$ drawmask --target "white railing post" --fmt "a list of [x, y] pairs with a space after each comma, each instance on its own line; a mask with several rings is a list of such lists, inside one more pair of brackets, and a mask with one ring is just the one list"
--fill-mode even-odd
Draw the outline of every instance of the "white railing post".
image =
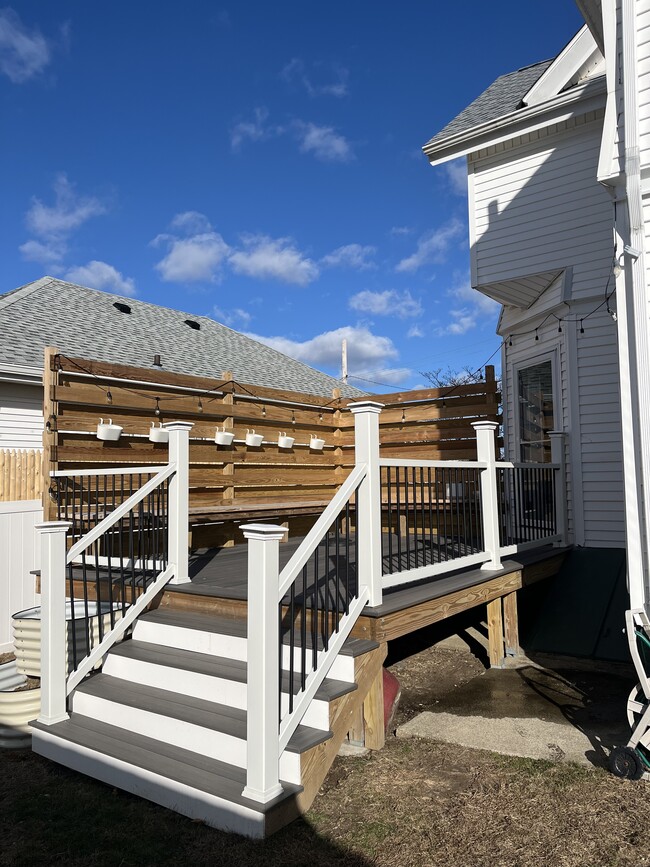
[[567, 544], [568, 529], [567, 510], [567, 491], [565, 445], [565, 431], [550, 431], [549, 435], [551, 442], [551, 462], [559, 466], [559, 469], [555, 470], [555, 505], [557, 526], [555, 531], [562, 538], [555, 543], [558, 548]]
[[64, 521], [38, 523], [34, 526], [39, 535], [41, 558], [41, 708], [38, 720], [45, 725], [52, 725], [68, 718], [66, 703], [66, 672], [68, 652], [66, 612], [66, 534], [72, 523]]
[[194, 427], [192, 422], [171, 421], [162, 425], [169, 433], [169, 462], [176, 464], [176, 470], [169, 483], [168, 524], [169, 552], [169, 562], [175, 566], [174, 575], [169, 584], [182, 584], [190, 582], [189, 571], [189, 431]]
[[265, 524], [250, 524], [240, 526], [248, 543], [247, 722], [247, 776], [243, 796], [265, 804], [283, 792], [279, 779], [279, 716], [280, 712], [279, 681], [280, 652], [279, 643], [279, 544], [288, 529], [278, 526]]
[[366, 586], [369, 592], [369, 605], [373, 608], [382, 604], [382, 564], [381, 481], [379, 459], [379, 417], [384, 405], [373, 401], [361, 401], [347, 405], [355, 417], [355, 463], [367, 465], [367, 474], [359, 486], [358, 505], [358, 513], [356, 514], [357, 568], [359, 588]]
[[480, 567], [484, 570], [497, 570], [502, 568], [500, 557], [500, 520], [498, 499], [495, 436], [499, 423], [486, 420], [472, 423], [477, 439], [477, 457], [478, 461], [487, 465], [481, 472], [481, 511], [485, 549], [490, 559]]

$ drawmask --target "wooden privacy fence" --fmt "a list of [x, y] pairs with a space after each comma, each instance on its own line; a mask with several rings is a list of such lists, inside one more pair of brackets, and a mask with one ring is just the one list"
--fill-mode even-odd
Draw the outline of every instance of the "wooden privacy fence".
[[[232, 514], [240, 507], [278, 503], [305, 512], [308, 503], [319, 513], [354, 466], [353, 416], [346, 407], [353, 400], [342, 398], [336, 389], [331, 398], [238, 383], [227, 373], [216, 380], [68, 357], [46, 349], [44, 381], [45, 391], [45, 431], [46, 517], [57, 516], [49, 472], [102, 467], [142, 467], [167, 463], [167, 445], [149, 441], [150, 426], [177, 419], [194, 423], [190, 438], [190, 513], [203, 513], [204, 520], [230, 506]], [[382, 450], [388, 456], [405, 455], [431, 459], [450, 458], [476, 459], [476, 450], [471, 421], [497, 417], [499, 396], [491, 369], [486, 382], [448, 389], [429, 389], [377, 398], [387, 405], [380, 417]], [[124, 429], [117, 442], [101, 441], [97, 438], [97, 422], [110, 419]], [[232, 445], [215, 444], [216, 429], [234, 434]], [[264, 438], [259, 446], [246, 445], [247, 433], [253, 430]], [[295, 440], [288, 449], [278, 443], [281, 433]], [[313, 437], [323, 441], [322, 447], [314, 446]]]
[[0, 450], [0, 502], [22, 501], [40, 499], [42, 488], [42, 454], [40, 450]]

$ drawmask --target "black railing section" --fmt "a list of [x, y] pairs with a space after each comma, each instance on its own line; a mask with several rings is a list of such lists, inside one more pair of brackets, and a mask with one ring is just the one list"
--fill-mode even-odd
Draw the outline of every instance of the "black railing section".
[[538, 541], [557, 535], [556, 492], [556, 470], [552, 467], [533, 466], [529, 467], [497, 467], [497, 490], [500, 521], [500, 546], [515, 545]]
[[[293, 712], [295, 702], [306, 686], [307, 676], [318, 669], [320, 654], [328, 649], [333, 636], [338, 632], [341, 618], [349, 612], [350, 606], [358, 595], [356, 518], [359, 492], [355, 492], [331, 526], [279, 604], [280, 638], [280, 665], [279, 680], [280, 702], [280, 719]], [[287, 694], [288, 707], [282, 695]]]
[[[168, 565], [168, 521], [169, 479], [166, 479], [127, 512], [103, 534], [67, 565], [70, 648], [69, 670], [75, 670], [79, 664], [115, 625], [128, 608]], [[59, 519], [71, 521], [70, 542], [75, 543], [136, 492], [151, 476], [128, 474], [54, 477]]]
[[414, 465], [405, 467], [382, 467], [382, 528], [383, 546], [382, 569], [384, 575], [391, 574], [454, 560], [484, 551], [484, 543], [480, 504], [480, 469], [475, 467], [462, 468], [450, 467], [423, 467]]

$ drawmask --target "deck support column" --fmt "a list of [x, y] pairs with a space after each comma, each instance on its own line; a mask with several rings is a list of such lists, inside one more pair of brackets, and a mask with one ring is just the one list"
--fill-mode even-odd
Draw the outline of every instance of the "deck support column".
[[41, 708], [38, 720], [45, 725], [53, 725], [68, 718], [67, 707], [66, 669], [68, 660], [66, 606], [66, 535], [72, 524], [66, 521], [54, 521], [34, 525], [40, 537], [41, 569]]
[[511, 657], [517, 657], [522, 653], [519, 644], [518, 619], [517, 596], [517, 591], [513, 591], [503, 597], [503, 619], [504, 629], [505, 651], [506, 656]]
[[260, 803], [267, 803], [279, 795], [283, 790], [279, 780], [279, 733], [280, 701], [278, 685], [280, 665], [279, 588], [279, 544], [287, 532], [285, 527], [263, 524], [249, 524], [240, 526], [248, 543], [247, 718], [247, 781], [242, 795]]
[[190, 582], [189, 571], [189, 432], [195, 426], [191, 422], [172, 421], [162, 425], [169, 433], [169, 463], [176, 463], [176, 471], [171, 477], [169, 483], [169, 498], [168, 507], [169, 561], [175, 565], [174, 577], [170, 580], [169, 584], [184, 584]]
[[367, 465], [367, 474], [359, 486], [358, 501], [358, 513], [356, 517], [358, 556], [357, 569], [359, 587], [366, 586], [369, 591], [369, 605], [373, 608], [382, 604], [382, 539], [381, 516], [381, 483], [379, 459], [379, 417], [384, 404], [372, 401], [362, 401], [350, 404], [348, 407], [355, 417], [355, 463]]
[[502, 601], [500, 597], [487, 603], [488, 646], [490, 667], [495, 668], [502, 668], [504, 663], [504, 637], [502, 607]]
[[555, 497], [556, 533], [562, 538], [555, 543], [558, 547], [566, 546], [567, 542], [567, 509], [566, 484], [565, 431], [550, 431], [549, 435], [551, 442], [551, 462], [559, 467], [555, 471]]
[[496, 453], [495, 434], [499, 423], [490, 421], [481, 421], [472, 423], [477, 439], [477, 460], [486, 465], [481, 471], [481, 511], [485, 551], [489, 558], [480, 568], [484, 570], [498, 570], [502, 568], [500, 557], [500, 521], [497, 482]]

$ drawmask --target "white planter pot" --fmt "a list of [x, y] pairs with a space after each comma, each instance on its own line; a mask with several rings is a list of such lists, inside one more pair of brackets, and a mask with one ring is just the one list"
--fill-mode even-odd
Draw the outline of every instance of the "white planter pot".
[[222, 430], [217, 430], [215, 434], [215, 443], [219, 445], [227, 446], [231, 445], [233, 441], [235, 436], [234, 432]]
[[148, 436], [149, 440], [155, 443], [169, 443], [169, 432], [161, 427], [163, 426], [156, 427], [154, 422], [152, 421]]
[[263, 434], [256, 434], [254, 430], [247, 430], [245, 441], [247, 446], [254, 447], [258, 447], [262, 445], [263, 439]]
[[0, 665], [0, 691], [11, 690], [23, 685], [26, 681], [25, 675], [18, 673], [16, 659]]
[[31, 730], [28, 723], [40, 716], [41, 690], [39, 686], [38, 688], [16, 692], [15, 690], [0, 690], [0, 747], [9, 748], [23, 748], [29, 746], [31, 739]]
[[312, 436], [310, 440], [310, 449], [317, 451], [322, 451], [326, 440], [313, 436]]
[[[40, 678], [41, 642], [41, 607], [36, 607], [13, 614], [14, 647], [18, 673]], [[88, 602], [90, 647], [86, 633], [84, 602], [76, 599], [74, 611], [74, 630], [78, 662], [100, 642], [98, 609], [95, 602]], [[73, 664], [73, 626], [71, 602], [66, 602], [66, 612], [68, 643], [67, 671]], [[109, 605], [103, 603], [101, 607], [103, 623], [103, 634], [106, 635], [111, 629]], [[116, 606], [115, 617], [116, 622], [122, 615], [121, 609]], [[100, 660], [96, 667], [102, 665]]]
[[97, 426], [97, 439], [104, 441], [118, 441], [124, 428], [119, 425], [114, 424], [110, 418], [108, 423], [104, 423], [104, 419], [100, 419], [100, 422]]
[[288, 449], [292, 448], [295, 440], [295, 438], [287, 435], [286, 433], [281, 433], [278, 438], [278, 447]]

